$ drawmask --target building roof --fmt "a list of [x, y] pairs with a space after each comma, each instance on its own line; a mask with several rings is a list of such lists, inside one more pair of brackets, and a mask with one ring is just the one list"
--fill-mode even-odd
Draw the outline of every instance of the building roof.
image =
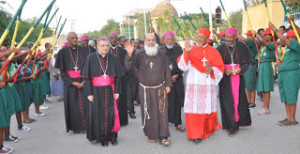
[[152, 20], [153, 18], [157, 18], [163, 16], [164, 9], [165, 10], [169, 10], [169, 7], [171, 7], [171, 16], [179, 17], [178, 16], [178, 14], [175, 8], [172, 4], [167, 3], [169, 2], [162, 1], [164, 2], [160, 2], [152, 11], [151, 16]]
[[127, 13], [122, 15], [122, 18], [125, 19], [127, 18], [125, 17], [130, 17], [135, 15], [136, 13], [141, 14], [143, 14], [145, 10], [145, 13], [150, 12], [153, 10], [148, 8], [143, 9], [139, 9], [137, 8], [129, 12], [127, 12]]

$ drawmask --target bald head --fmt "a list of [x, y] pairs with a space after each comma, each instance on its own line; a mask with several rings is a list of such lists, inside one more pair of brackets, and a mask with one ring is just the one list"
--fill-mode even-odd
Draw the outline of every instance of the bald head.
[[117, 44], [117, 33], [115, 33], [113, 32], [109, 34], [109, 38], [111, 45], [111, 46], [115, 47]]
[[73, 47], [77, 46], [78, 40], [77, 34], [74, 32], [69, 32], [67, 36], [67, 39], [69, 43], [69, 46]]

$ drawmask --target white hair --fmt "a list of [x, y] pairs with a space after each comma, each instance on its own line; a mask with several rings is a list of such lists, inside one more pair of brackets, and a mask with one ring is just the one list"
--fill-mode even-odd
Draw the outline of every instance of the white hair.
[[95, 41], [93, 40], [89, 40], [88, 45], [89, 43], [89, 45], [94, 47], [95, 45]]
[[155, 34], [151, 33], [147, 33], [145, 36], [145, 39], [143, 40], [146, 40], [146, 38], [148, 35], [152, 35], [155, 39], [156, 41], [156, 37]]

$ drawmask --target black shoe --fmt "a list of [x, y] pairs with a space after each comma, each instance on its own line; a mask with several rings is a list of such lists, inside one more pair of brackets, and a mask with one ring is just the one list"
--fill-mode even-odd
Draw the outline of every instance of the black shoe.
[[248, 108], [249, 106], [249, 110], [250, 109], [256, 108], [256, 104], [249, 104]]
[[117, 145], [118, 144], [117, 139], [112, 139], [111, 141], [112, 145]]
[[230, 137], [234, 137], [236, 133], [235, 131], [229, 131], [228, 136]]
[[195, 143], [199, 143], [203, 140], [199, 138], [195, 139], [193, 139], [193, 142]]
[[108, 142], [106, 141], [102, 141], [101, 144], [103, 146], [108, 146]]
[[127, 126], [128, 125], [128, 121], [126, 124], [126, 122], [124, 123], [120, 123], [121, 126]]
[[129, 116], [131, 119], [136, 119], [136, 117], [135, 113], [130, 113]]

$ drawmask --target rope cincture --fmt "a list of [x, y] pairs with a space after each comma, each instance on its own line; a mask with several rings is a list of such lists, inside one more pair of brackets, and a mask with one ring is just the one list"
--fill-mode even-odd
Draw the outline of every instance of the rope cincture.
[[165, 83], [165, 81], [159, 85], [155, 86], [146, 86], [141, 83], [139, 83], [142, 88], [143, 86], [144, 94], [144, 118], [142, 128], [144, 128], [146, 124], [146, 120], [147, 118], [149, 121], [150, 117], [150, 116], [147, 109], [147, 102], [146, 98], [147, 100], [146, 90], [149, 89], [156, 89], [164, 85]]

